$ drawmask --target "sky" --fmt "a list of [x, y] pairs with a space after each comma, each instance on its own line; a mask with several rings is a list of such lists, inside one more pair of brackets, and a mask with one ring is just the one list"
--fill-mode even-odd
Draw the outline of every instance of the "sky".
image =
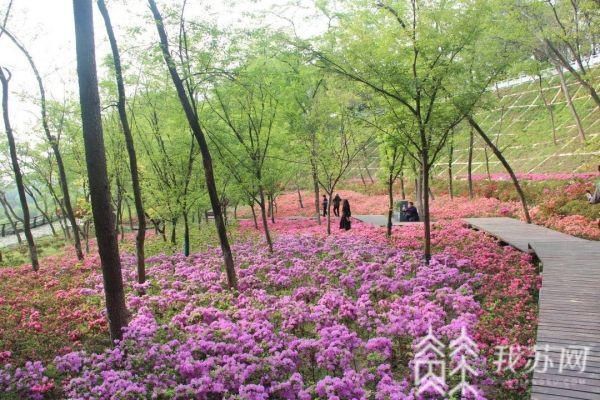
[[[59, 101], [65, 98], [77, 98], [76, 65], [72, 0], [13, 0], [10, 16], [6, 28], [23, 43], [33, 58], [43, 78], [48, 98]], [[240, 27], [262, 26], [267, 25], [277, 28], [289, 28], [292, 20], [300, 36], [310, 36], [323, 32], [328, 22], [318, 16], [313, 0], [296, 0], [292, 6], [288, 0], [250, 0], [228, 1], [189, 0], [186, 7], [186, 16], [188, 20], [208, 19], [223, 27], [233, 26]], [[9, 110], [14, 131], [18, 141], [40, 141], [40, 131], [31, 128], [39, 125], [39, 108], [35, 102], [39, 94], [35, 80], [27, 61], [6, 36], [1, 36], [0, 41], [0, 64], [10, 70], [12, 76], [9, 86], [10, 91]], [[146, 24], [150, 26], [150, 13], [146, 0], [106, 0], [120, 47], [124, 46], [127, 28]], [[98, 66], [110, 52], [101, 17], [95, 6], [94, 11], [94, 24], [96, 39], [96, 55]], [[160, 11], [169, 6], [179, 6], [183, 0], [157, 0]], [[10, 0], [0, 0], [0, 16], [3, 18]], [[148, 35], [142, 38], [149, 43], [157, 39], [154, 30], [148, 30]], [[251, 18], [249, 14], [263, 16], [259, 19]], [[99, 75], [107, 74], [99, 65]]]

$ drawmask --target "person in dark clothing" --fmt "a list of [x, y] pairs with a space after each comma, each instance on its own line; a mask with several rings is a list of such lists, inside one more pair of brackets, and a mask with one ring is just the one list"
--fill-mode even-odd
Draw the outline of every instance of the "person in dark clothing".
[[419, 215], [416, 207], [415, 207], [413, 202], [409, 202], [408, 206], [405, 210], [405, 214], [407, 218], [407, 221], [412, 222], [418, 222], [419, 220]]
[[350, 230], [351, 228], [351, 222], [350, 218], [351, 216], [351, 212], [349, 202], [346, 198], [342, 204], [342, 212], [340, 222], [340, 229]]
[[322, 205], [323, 211], [323, 216], [326, 216], [327, 214], [328, 204], [328, 200], [326, 196], [327, 195], [323, 195]]
[[340, 204], [342, 200], [338, 193], [332, 200], [333, 207], [333, 211], [334, 215], [339, 217], [340, 215], [339, 211], [340, 207]]

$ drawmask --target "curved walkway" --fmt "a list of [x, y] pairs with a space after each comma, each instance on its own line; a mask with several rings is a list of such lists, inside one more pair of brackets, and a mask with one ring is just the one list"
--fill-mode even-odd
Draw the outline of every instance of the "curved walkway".
[[550, 229], [509, 218], [468, 218], [467, 222], [471, 227], [488, 233], [501, 241], [522, 251], [534, 253], [542, 265], [542, 287], [539, 294], [539, 317], [537, 334], [536, 365], [533, 377], [532, 400], [570, 400], [575, 399], [600, 400], [600, 242], [585, 240], [554, 231]]

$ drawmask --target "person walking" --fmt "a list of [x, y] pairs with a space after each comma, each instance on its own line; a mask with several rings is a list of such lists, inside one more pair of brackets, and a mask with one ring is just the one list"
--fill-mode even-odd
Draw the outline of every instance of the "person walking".
[[339, 217], [340, 215], [340, 204], [342, 200], [338, 193], [332, 200], [333, 206], [333, 212], [335, 216]]
[[349, 201], [345, 199], [342, 204], [342, 212], [340, 222], [340, 229], [349, 230], [351, 229], [351, 219], [350, 221], [351, 213]]
[[328, 205], [328, 200], [326, 196], [327, 195], [323, 195], [322, 204], [323, 212], [323, 216], [325, 216], [327, 215]]

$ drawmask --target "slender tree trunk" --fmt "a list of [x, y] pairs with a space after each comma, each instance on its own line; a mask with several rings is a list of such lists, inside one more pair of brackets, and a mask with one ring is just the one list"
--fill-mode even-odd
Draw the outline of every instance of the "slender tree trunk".
[[318, 179], [317, 168], [316, 161], [311, 158], [311, 165], [314, 195], [314, 203], [317, 221], [319, 225], [321, 224], [320, 209], [320, 197]]
[[473, 128], [471, 128], [469, 134], [469, 139], [468, 162], [468, 168], [467, 172], [468, 176], [468, 185], [469, 197], [472, 199], [474, 196], [473, 188], [472, 169], [473, 156], [474, 138]]
[[121, 186], [119, 178], [117, 177], [116, 181], [117, 191], [117, 197], [115, 207], [116, 214], [115, 225], [115, 230], [117, 233], [117, 237], [118, 239], [118, 235], [120, 227], [122, 223], [122, 186]]
[[392, 236], [392, 231], [393, 221], [392, 223], [393, 215], [394, 202], [393, 189], [393, 181], [394, 183], [393, 171], [389, 171], [387, 186], [388, 192], [388, 210], [387, 229], [386, 233], [388, 238]]
[[[159, 228], [159, 231], [162, 237], [163, 241], [164, 242], [166, 243], [167, 242], [166, 229], [166, 223], [163, 219], [162, 224], [162, 229]], [[158, 223], [160, 226], [161, 221], [159, 221]]]
[[[369, 178], [371, 184], [373, 184], [375, 182], [374, 179], [371, 174], [369, 170], [368, 163], [369, 162], [365, 162], [365, 166], [364, 167], [366, 171]], [[363, 149], [363, 153], [366, 155], [364, 148]]]
[[[552, 42], [551, 40], [545, 39], [545, 42], [553, 53], [558, 61], [559, 65], [555, 65], [556, 69], [560, 69], [562, 73], [562, 67], [566, 68], [581, 85], [588, 90], [597, 107], [600, 108], [600, 97], [593, 86], [583, 78], [581, 74], [576, 71], [570, 64], [568, 60], [564, 57]], [[582, 64], [579, 65], [583, 68]]]
[[368, 187], [367, 186], [367, 184], [362, 173], [362, 170], [359, 169], [359, 174], [364, 188]]
[[326, 191], [328, 199], [327, 210], [327, 234], [330, 235], [331, 233], [331, 208], [332, 196], [334, 188], [332, 187], [330, 192]]
[[561, 87], [563, 94], [564, 95], [568, 106], [571, 112], [576, 125], [578, 131], [578, 135], [582, 143], [586, 140], [585, 134], [580, 118], [574, 105], [563, 73], [562, 67], [556, 66], [557, 71], [560, 79]]
[[406, 193], [404, 176], [404, 172], [402, 170], [400, 173], [400, 183], [402, 199], [405, 200], [406, 198]]
[[43, 217], [44, 219], [50, 227], [52, 234], [52, 236], [56, 236], [57, 234], [52, 222], [51, 218], [48, 215], [46, 211], [41, 207], [40, 207], [39, 203], [31, 190], [25, 186], [25, 190], [34, 203], [34, 206]]
[[0, 202], [2, 205], [5, 214], [14, 232], [17, 237], [18, 244], [21, 245], [22, 243], [22, 239], [19, 232], [18, 233], [18, 228], [16, 222], [12, 217], [9, 211], [5, 202], [4, 196], [0, 197]]
[[76, 40], [77, 65], [84, 143], [93, 216], [99, 253], [102, 266], [107, 312], [111, 337], [114, 341], [122, 338], [122, 329], [126, 327], [128, 318], [125, 301], [118, 244], [114, 227], [114, 217], [111, 207], [109, 186], [101, 120], [100, 103], [96, 70], [92, 4], [91, 0], [73, 0]]
[[0, 67], [0, 80], [2, 84], [2, 111], [12, 166], [23, 215], [24, 234], [27, 240], [30, 258], [33, 270], [38, 272], [39, 266], [37, 251], [30, 226], [30, 215], [22, 175], [18, 161], [15, 142], [9, 118], [8, 105], [8, 83], [10, 79], [10, 72], [6, 69]]
[[250, 204], [251, 208], [254, 224], [256, 230], [258, 230], [259, 229], [257, 219], [256, 213], [254, 207], [254, 203]]
[[138, 172], [137, 161], [133, 138], [128, 120], [126, 109], [126, 99], [119, 50], [112, 26], [109, 14], [105, 4], [104, 0], [97, 0], [98, 7], [103, 17], [112, 52], [118, 92], [118, 101], [117, 105], [122, 129], [125, 139], [126, 147], [128, 154], [130, 171], [132, 182], [134, 201], [138, 222], [138, 229], [136, 237], [136, 245], [137, 267], [138, 282], [142, 283], [146, 280], [144, 247], [146, 228], [146, 223], [140, 185]]
[[423, 197], [422, 212], [423, 216], [424, 228], [424, 255], [426, 263], [429, 264], [431, 257], [431, 225], [429, 203], [429, 172], [428, 155], [427, 150], [422, 152], [422, 158], [423, 162], [422, 171]]
[[183, 213], [184, 221], [184, 254], [186, 257], [190, 255], [190, 241], [189, 228], [188, 213], [187, 211]]
[[552, 105], [548, 103], [548, 102], [544, 94], [544, 92], [542, 82], [542, 78], [541, 74], [538, 74], [538, 83], [540, 96], [542, 99], [544, 103], [546, 110], [547, 110], [551, 120], [552, 130], [552, 136], [554, 145], [557, 145], [556, 129], [555, 118]]
[[303, 203], [302, 195], [300, 189], [298, 185], [297, 187], [297, 191], [299, 204], [301, 209], [303, 209], [304, 208]]
[[169, 44], [162, 17], [158, 9], [154, 0], [148, 0], [149, 5], [153, 15], [160, 40], [161, 48], [164, 59], [191, 129], [199, 145], [202, 156], [206, 185], [214, 215], [215, 223], [220, 242], [224, 260], [229, 288], [237, 289], [237, 279], [232, 252], [230, 247], [225, 224], [223, 218], [214, 176], [212, 160], [206, 140], [198, 119], [197, 112], [192, 106], [176, 67], [175, 63], [169, 51]]
[[126, 199], [126, 203], [128, 215], [129, 225], [130, 230], [133, 231], [134, 229], [134, 225], [133, 218], [130, 205], [129, 200]]
[[55, 207], [55, 211], [54, 214], [59, 218], [57, 218], [61, 229], [63, 233], [65, 240], [69, 240], [68, 238], [67, 231], [68, 233], [68, 228], [66, 225], [66, 219], [64, 225], [63, 222], [64, 214], [61, 213], [59, 216], [58, 211], [61, 208], [56, 198], [52, 197], [53, 202]]
[[487, 150], [487, 148], [484, 148], [484, 153], [486, 169], [486, 173], [487, 175], [488, 181], [491, 181], [491, 176], [489, 164], [489, 158]]
[[[53, 225], [53, 217], [49, 211], [48, 210], [48, 206], [46, 198], [38, 188], [34, 185], [33, 186], [32, 184], [31, 189], [36, 192], [38, 196], [42, 199], [44, 207], [43, 208], [43, 212], [40, 208], [40, 211], [44, 216], [47, 220], [50, 226], [53, 233], [53, 236], [57, 236], [56, 230], [55, 229]], [[35, 200], [35, 199], [32, 195], [31, 197]]]
[[449, 144], [448, 166], [448, 189], [450, 197], [452, 200], [454, 198], [453, 187], [453, 172], [452, 168], [453, 160], [453, 154], [454, 150], [452, 137]]
[[[17, 38], [2, 28], [2, 30], [20, 50], [26, 58], [36, 78], [40, 95], [40, 105], [42, 125], [46, 139], [50, 145], [56, 160], [59, 173], [60, 186], [63, 194], [64, 204], [64, 210], [73, 230], [73, 238], [77, 256], [79, 260], [83, 260], [83, 254], [76, 220], [72, 206], [65, 169], [57, 138], [51, 134], [48, 122], [46, 104], [45, 90], [41, 76], [32, 57], [24, 46], [17, 39]], [[70, 235], [67, 228], [67, 236], [70, 241]]]
[[500, 151], [489, 138], [482, 129], [471, 116], [466, 116], [469, 123], [478, 133], [485, 142], [491, 149], [503, 165], [511, 177], [511, 178], [522, 203], [523, 210], [525, 217], [527, 223], [532, 223], [531, 218], [529, 212], [527, 203], [526, 198], [517, 178], [515, 174], [510, 165]]
[[174, 218], [171, 220], [172, 224], [171, 236], [170, 240], [171, 244], [176, 245], [176, 234], [177, 218]]
[[266, 241], [268, 245], [269, 251], [271, 254], [273, 251], [273, 246], [268, 225], [267, 214], [266, 212], [264, 191], [263, 190], [262, 185], [259, 184], [259, 197], [260, 201], [259, 204], [263, 226]]
[[9, 213], [10, 213], [15, 221], [19, 222], [23, 222], [23, 218], [16, 214], [16, 213], [9, 201], [7, 199], [4, 193], [3, 192], [2, 196]]

